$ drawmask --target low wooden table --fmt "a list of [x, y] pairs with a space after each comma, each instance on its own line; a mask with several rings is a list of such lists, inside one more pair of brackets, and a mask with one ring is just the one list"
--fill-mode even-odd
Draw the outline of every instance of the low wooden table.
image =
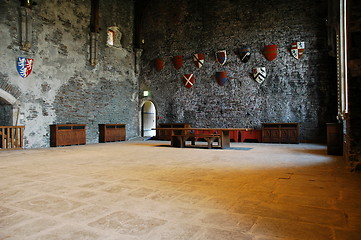
[[[221, 148], [225, 149], [226, 148], [230, 148], [230, 132], [233, 131], [243, 131], [252, 130], [252, 128], [155, 128], [152, 130], [169, 130], [171, 134], [171, 145], [175, 147], [184, 147], [187, 136], [191, 137], [195, 136], [194, 132], [200, 131], [204, 131], [215, 132], [219, 135], [220, 143]], [[179, 136], [184, 136], [183, 141], [179, 141]], [[211, 135], [210, 138], [212, 137]]]

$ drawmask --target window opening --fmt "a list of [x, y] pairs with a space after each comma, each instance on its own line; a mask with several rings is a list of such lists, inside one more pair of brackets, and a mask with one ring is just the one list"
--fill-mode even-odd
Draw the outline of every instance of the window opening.
[[122, 48], [121, 40], [122, 36], [122, 34], [119, 28], [120, 27], [112, 26], [107, 28], [107, 45], [110, 46], [116, 47], [118, 48]]
[[110, 29], [108, 29], [107, 36], [107, 44], [111, 46], [115, 45], [114, 44], [114, 31]]

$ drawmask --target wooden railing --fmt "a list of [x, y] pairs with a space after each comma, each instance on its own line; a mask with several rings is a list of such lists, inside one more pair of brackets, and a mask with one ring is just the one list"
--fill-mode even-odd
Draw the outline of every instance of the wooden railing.
[[23, 126], [0, 126], [0, 150], [11, 149], [22, 149], [23, 147], [23, 132], [25, 127]]

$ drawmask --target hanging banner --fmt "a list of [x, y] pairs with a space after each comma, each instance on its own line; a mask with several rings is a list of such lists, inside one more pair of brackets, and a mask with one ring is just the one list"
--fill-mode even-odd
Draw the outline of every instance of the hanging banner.
[[277, 56], [277, 45], [266, 45], [263, 50], [263, 53], [265, 57], [268, 61], [270, 61], [274, 60]]
[[259, 67], [257, 68], [253, 68], [253, 74], [254, 80], [255, 80], [259, 83], [261, 84], [265, 79], [266, 77], [266, 68], [264, 67]]
[[193, 59], [194, 63], [197, 68], [201, 68], [203, 66], [204, 62], [204, 54], [202, 53], [198, 53], [200, 54], [195, 54], [193, 55]]
[[155, 68], [158, 72], [162, 70], [164, 67], [164, 61], [160, 58], [158, 58], [154, 60], [154, 64]]
[[224, 65], [227, 59], [227, 57], [226, 50], [224, 50], [216, 52], [216, 58], [217, 62], [221, 65]]
[[303, 42], [295, 42], [291, 44], [291, 53], [294, 58], [299, 59], [300, 59], [303, 54], [305, 50], [305, 43]]
[[21, 77], [24, 78], [25, 78], [30, 75], [31, 71], [32, 73], [34, 59], [22, 57], [18, 57], [17, 64], [17, 70]]
[[243, 63], [247, 63], [249, 60], [251, 55], [251, 51], [250, 47], [242, 47], [239, 51], [239, 55], [241, 59], [241, 60]]
[[177, 56], [173, 57], [173, 64], [174, 66], [177, 70], [181, 68], [183, 63], [182, 56]]
[[193, 86], [195, 81], [194, 76], [193, 74], [184, 74], [183, 77], [183, 82], [185, 86], [185, 87], [190, 88]]
[[227, 72], [216, 72], [216, 79], [219, 85], [222, 86], [226, 83], [228, 79], [226, 73]]

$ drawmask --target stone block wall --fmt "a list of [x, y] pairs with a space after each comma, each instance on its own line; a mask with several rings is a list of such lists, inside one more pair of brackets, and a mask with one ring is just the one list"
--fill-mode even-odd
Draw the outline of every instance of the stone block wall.
[[[317, 1], [307, 0], [297, 4], [289, 1], [277, 0], [264, 1], [254, 0], [231, 1], [201, 0], [196, 1], [180, 0], [166, 2], [155, 0], [145, 6], [147, 10], [143, 13], [140, 34], [143, 41], [142, 69], [140, 77], [140, 90], [150, 90], [151, 97], [158, 107], [158, 122], [186, 122], [195, 127], [245, 127], [260, 128], [262, 122], [301, 122], [301, 140], [308, 142], [324, 142], [326, 137], [325, 122], [335, 121], [337, 107], [335, 98], [336, 89], [335, 62], [330, 60], [328, 54], [326, 22], [327, 18], [327, 0]], [[305, 54], [298, 60], [292, 57], [290, 51], [291, 43], [297, 41], [305, 41]], [[268, 61], [262, 54], [263, 46], [272, 44], [278, 45], [278, 54], [276, 60]], [[267, 77], [261, 85], [252, 78], [252, 67], [266, 67]], [[236, 52], [243, 46], [250, 46], [252, 52], [250, 60], [243, 64]], [[195, 67], [192, 58], [193, 53], [205, 53], [205, 65], [199, 69]], [[190, 89], [183, 87], [182, 74], [194, 74], [196, 84]], [[228, 80], [224, 86], [218, 86], [214, 75], [218, 71], [227, 71]], [[215, 52], [226, 49], [228, 56], [227, 62], [222, 66], [215, 61]], [[183, 66], [176, 71], [172, 63], [172, 56], [183, 55]], [[165, 63], [164, 69], [159, 72], [154, 69], [154, 59], [161, 57]]]
[[349, 8], [349, 28], [348, 26], [349, 34], [348, 36], [349, 40], [348, 44], [349, 48], [348, 54], [349, 62], [348, 60], [349, 68], [349, 115], [348, 121], [349, 145], [347, 149], [349, 151], [348, 154], [351, 166], [356, 168], [357, 171], [361, 171], [361, 110], [359, 102], [359, 98], [361, 87], [361, 48], [360, 44], [361, 38], [361, 13], [360, 15], [361, 7], [361, 1], [350, 1]]
[[[0, 44], [1, 48], [0, 71], [0, 86], [10, 86], [10, 90], [2, 88], [18, 100], [20, 112], [20, 125], [25, 125], [25, 147], [49, 147], [49, 125], [54, 124], [72, 123], [87, 124], [87, 143], [98, 143], [98, 124], [105, 123], [120, 123], [127, 124], [127, 138], [137, 136], [139, 131], [138, 90], [139, 86], [135, 72], [135, 55], [133, 51], [133, 0], [114, 0], [100, 1], [100, 27], [97, 56], [98, 64], [94, 67], [89, 65], [90, 27], [91, 0], [65, 1], [57, 0], [53, 1], [37, 0], [31, 11], [31, 46], [29, 51], [20, 50], [21, 29], [20, 25], [20, 1], [0, 0]], [[16, 57], [26, 57], [35, 59], [32, 73], [26, 78], [21, 78], [16, 69]], [[106, 45], [107, 28], [112, 26], [117, 27], [122, 34], [121, 46], [114, 47]]]

